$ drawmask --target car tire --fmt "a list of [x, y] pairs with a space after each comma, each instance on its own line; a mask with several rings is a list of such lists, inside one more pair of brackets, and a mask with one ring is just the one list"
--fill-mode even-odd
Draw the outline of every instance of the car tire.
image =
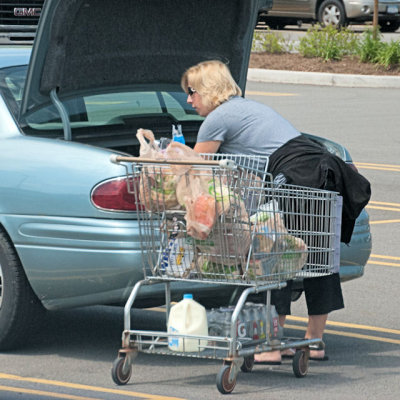
[[341, 1], [337, 0], [324, 0], [321, 4], [318, 10], [318, 20], [321, 26], [324, 27], [330, 25], [339, 28], [346, 26], [348, 24], [346, 15], [344, 7]]
[[381, 32], [396, 32], [400, 27], [400, 20], [384, 20], [379, 22]]
[[44, 309], [35, 295], [28, 282], [17, 254], [11, 242], [5, 232], [0, 229], [0, 350], [9, 350], [18, 347], [22, 344], [28, 342], [32, 333], [34, 328], [38, 327], [44, 313]]

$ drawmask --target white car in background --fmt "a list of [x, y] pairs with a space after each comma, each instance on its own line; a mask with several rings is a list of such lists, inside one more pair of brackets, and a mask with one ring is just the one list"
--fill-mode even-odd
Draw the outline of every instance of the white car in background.
[[[304, 22], [319, 22], [322, 26], [331, 25], [338, 27], [342, 27], [352, 23], [361, 23], [372, 21], [374, 10], [374, 0], [274, 0], [272, 9], [267, 12], [261, 13], [259, 17], [259, 22], [264, 22], [272, 29], [282, 29], [287, 25], [300, 25]], [[379, 0], [379, 9], [378, 22], [382, 32], [395, 32], [400, 26], [400, 0]]]

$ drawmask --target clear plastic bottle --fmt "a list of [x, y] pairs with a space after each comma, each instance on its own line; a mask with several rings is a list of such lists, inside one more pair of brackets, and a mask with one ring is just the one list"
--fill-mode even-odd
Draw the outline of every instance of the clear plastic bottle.
[[[183, 299], [172, 307], [171, 308], [168, 320], [168, 333], [176, 333], [186, 335], [193, 335], [208, 336], [208, 328], [207, 317], [205, 308], [194, 300], [192, 294], [184, 294]], [[168, 340], [168, 346], [170, 350], [184, 352], [193, 352], [202, 351], [207, 344], [207, 340], [202, 340], [185, 338], [169, 337]]]
[[176, 124], [178, 125], [173, 124], [172, 127], [172, 140], [180, 143], [185, 144], [185, 140], [182, 132], [182, 128], [181, 124]]

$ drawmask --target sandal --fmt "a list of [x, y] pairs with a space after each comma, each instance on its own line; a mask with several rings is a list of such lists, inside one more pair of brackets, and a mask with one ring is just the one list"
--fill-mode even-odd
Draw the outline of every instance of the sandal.
[[312, 356], [310, 355], [309, 359], [315, 361], [328, 361], [329, 359], [329, 358], [325, 353], [325, 346], [324, 342], [320, 342], [319, 344], [315, 344], [309, 345], [310, 352], [312, 351], [316, 352], [320, 352], [324, 355], [320, 356]]

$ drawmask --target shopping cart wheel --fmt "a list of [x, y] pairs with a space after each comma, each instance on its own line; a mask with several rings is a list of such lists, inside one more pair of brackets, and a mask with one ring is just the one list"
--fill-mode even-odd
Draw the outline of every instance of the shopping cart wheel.
[[254, 355], [252, 355], [250, 356], [244, 357], [244, 359], [243, 363], [240, 368], [241, 368], [241, 371], [246, 373], [252, 371], [254, 364]]
[[124, 385], [128, 383], [130, 379], [132, 372], [132, 366], [129, 366], [129, 368], [126, 373], [124, 373], [123, 368], [125, 360], [125, 357], [118, 357], [114, 362], [112, 368], [112, 378], [114, 382], [118, 385]]
[[229, 381], [229, 377], [230, 373], [231, 365], [227, 364], [224, 364], [217, 375], [216, 380], [216, 384], [218, 389], [220, 393], [224, 394], [228, 394], [232, 392], [236, 384], [236, 375], [234, 378], [230, 383]]
[[305, 377], [308, 373], [309, 359], [310, 350], [308, 349], [298, 349], [295, 354], [293, 358], [292, 364], [294, 375], [299, 378]]

